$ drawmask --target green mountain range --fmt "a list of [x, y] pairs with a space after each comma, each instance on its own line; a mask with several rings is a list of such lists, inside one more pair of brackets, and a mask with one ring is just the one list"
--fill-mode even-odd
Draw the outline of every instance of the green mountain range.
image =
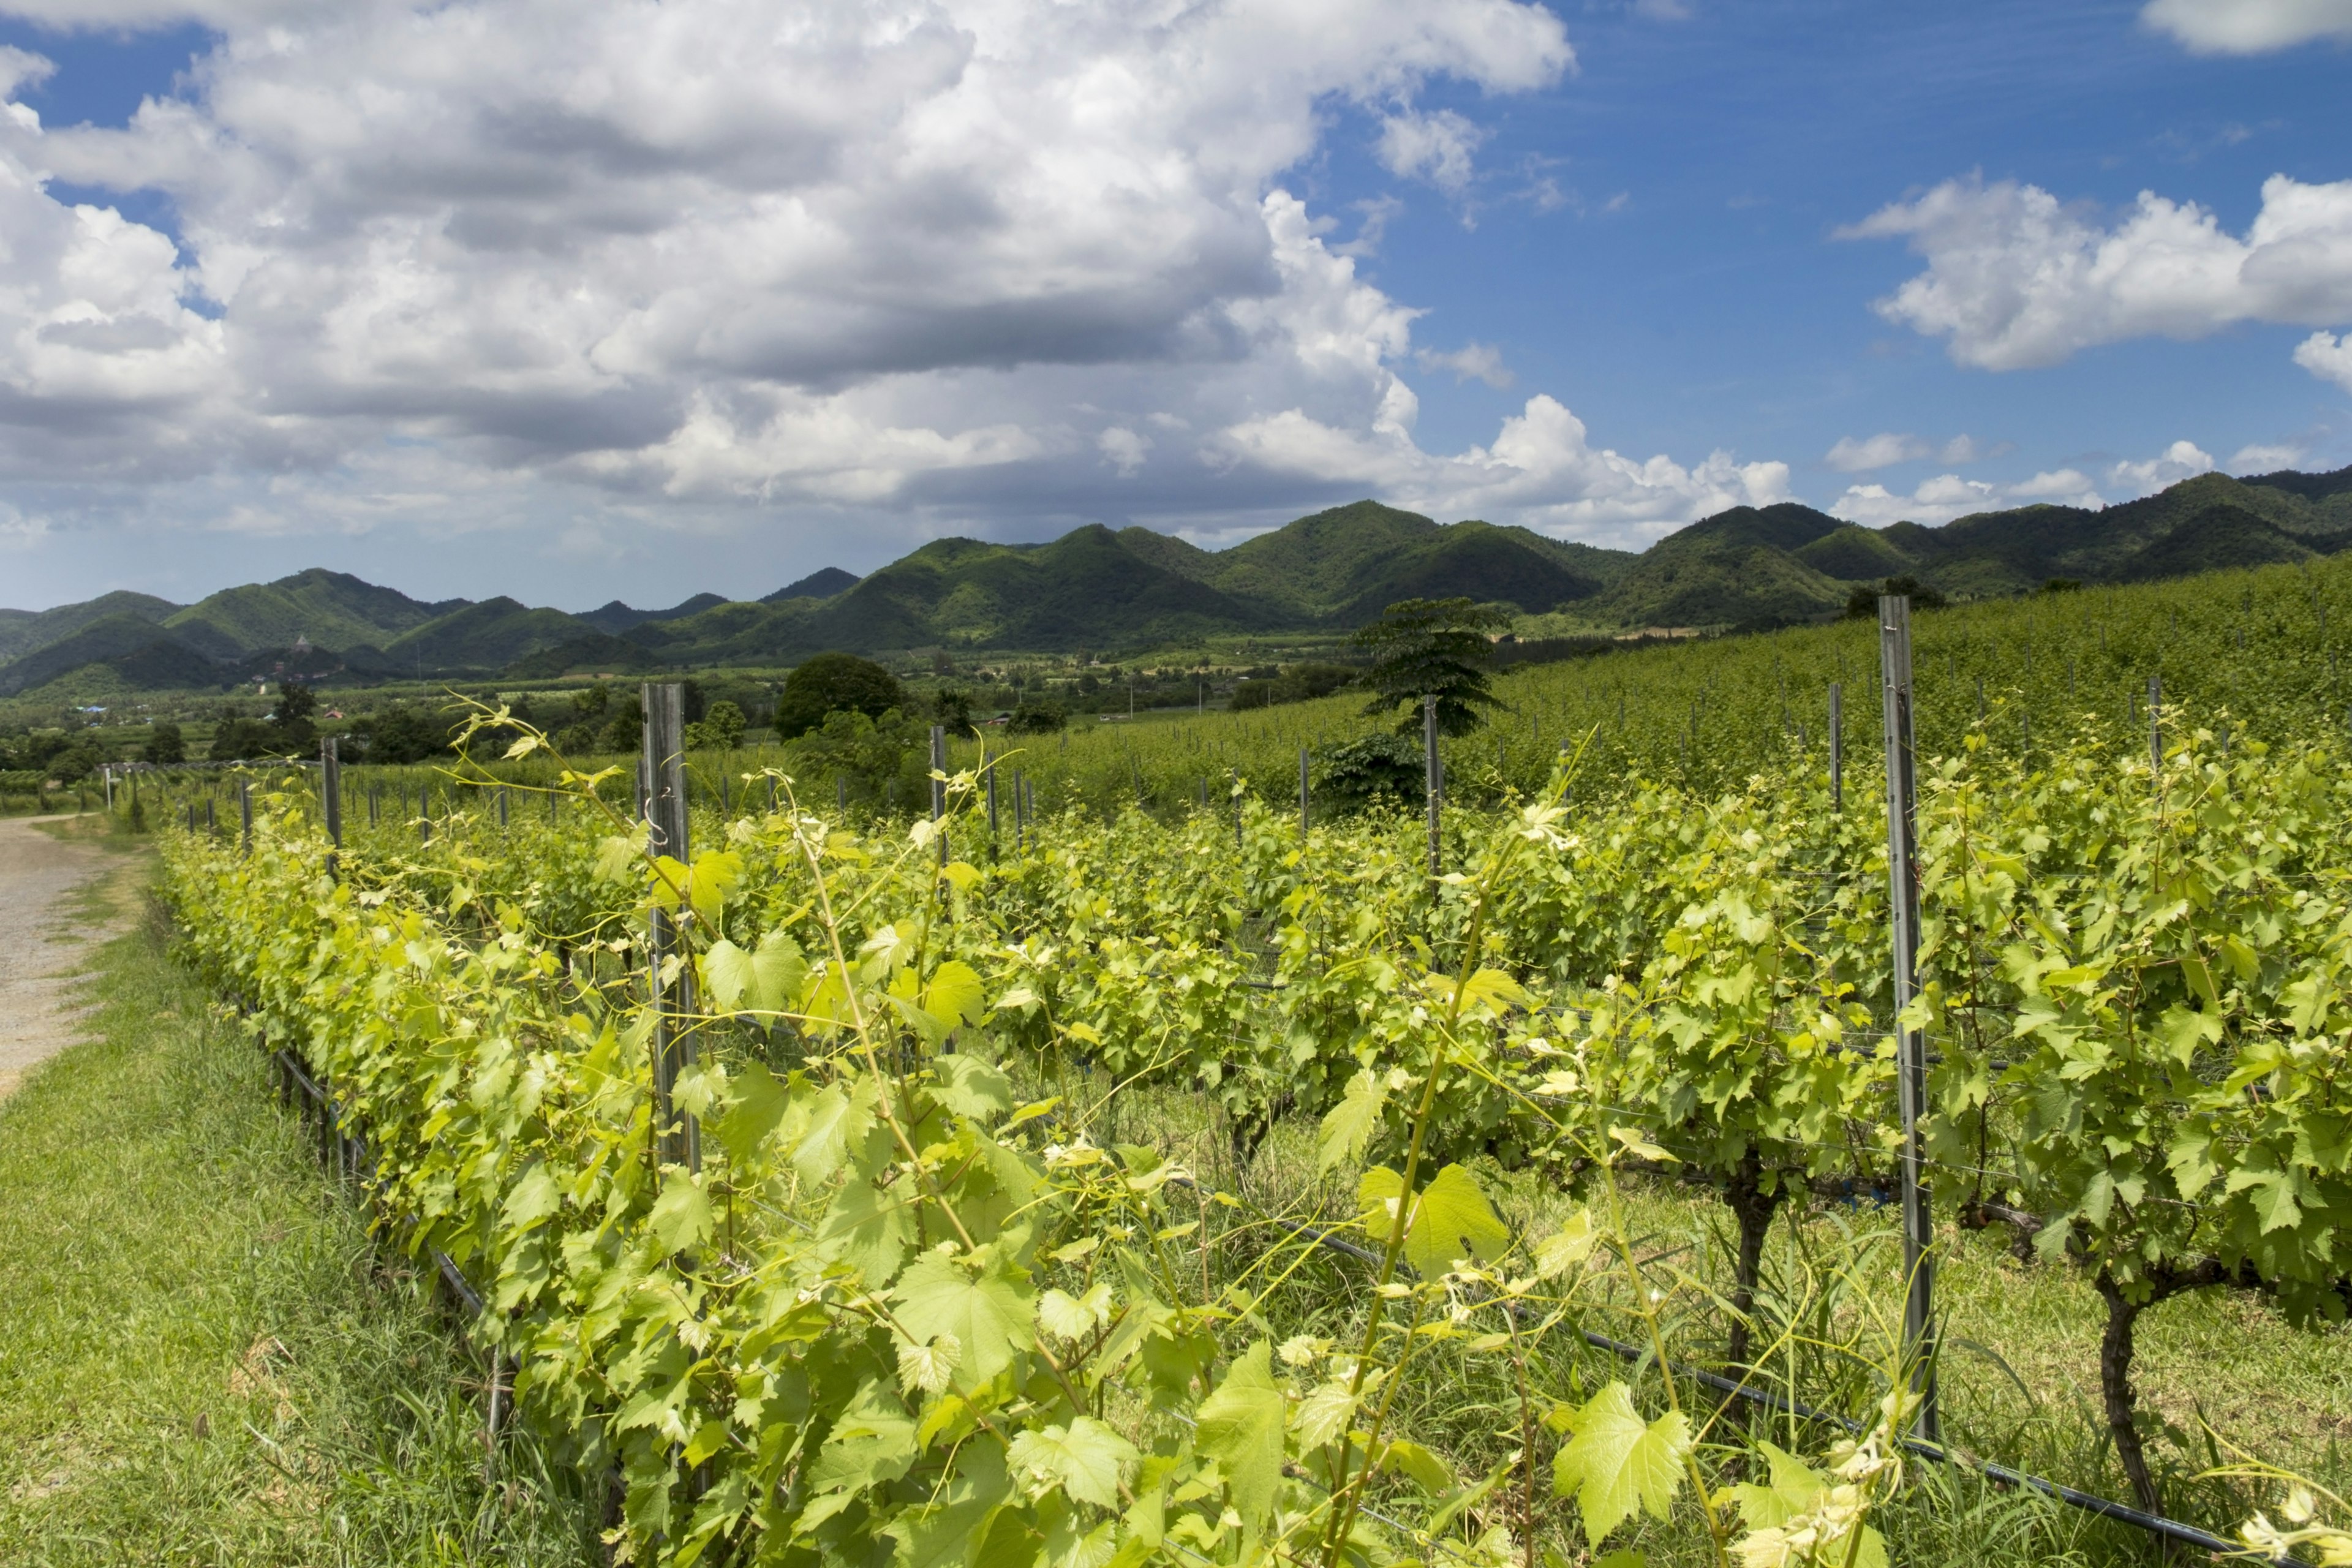
[[1611, 627], [1763, 627], [1835, 616], [1855, 586], [1906, 573], [1956, 598], [2006, 597], [2057, 578], [2119, 583], [2310, 558], [2352, 547], [2352, 467], [2325, 474], [2206, 475], [2105, 510], [2041, 505], [1971, 515], [1937, 528], [1905, 521], [1874, 531], [1795, 503], [1727, 510], [1675, 532], [1641, 552], [1601, 549], [1475, 520], [1447, 525], [1369, 500], [1326, 510], [1218, 552], [1147, 529], [1087, 525], [1042, 545], [940, 539], [860, 579], [831, 567], [753, 602], [701, 593], [665, 610], [638, 610], [618, 601], [579, 615], [512, 600], [423, 602], [346, 574], [316, 569], [224, 591], [189, 606], [126, 592], [40, 612], [0, 610], [0, 697], [40, 690], [217, 689], [290, 672], [325, 671], [351, 680], [616, 672], [790, 663], [828, 647], [874, 654], [926, 647], [1035, 651], [1137, 650], [1223, 634], [1334, 632], [1359, 626], [1398, 598], [1463, 595]]

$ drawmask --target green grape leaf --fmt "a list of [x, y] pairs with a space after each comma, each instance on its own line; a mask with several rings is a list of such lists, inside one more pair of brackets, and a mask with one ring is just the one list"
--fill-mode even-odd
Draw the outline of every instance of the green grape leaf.
[[558, 1184], [543, 1162], [534, 1161], [509, 1192], [503, 1206], [503, 1217], [508, 1226], [517, 1233], [528, 1231], [559, 1211], [562, 1194]]
[[1001, 1069], [975, 1056], [957, 1051], [934, 1058], [939, 1079], [934, 1094], [954, 1113], [979, 1121], [989, 1121], [1012, 1110], [1013, 1099], [1013, 1082]]
[[757, 1011], [775, 1013], [790, 1010], [806, 981], [809, 967], [797, 943], [785, 931], [779, 929], [765, 933], [752, 954], [751, 980], [747, 994], [748, 1005]]
[[789, 1131], [794, 1168], [803, 1182], [814, 1185], [827, 1180], [846, 1159], [850, 1144], [864, 1138], [873, 1123], [878, 1092], [867, 1079], [860, 1079], [853, 1090], [846, 1092], [836, 1084], [804, 1098], [795, 1096]]
[[1513, 1006], [1528, 1006], [1530, 999], [1519, 984], [1503, 970], [1482, 968], [1474, 973], [1462, 988], [1460, 1001], [1464, 1011], [1475, 1007], [1498, 1016]]
[[962, 1351], [958, 1370], [971, 1386], [986, 1383], [1012, 1363], [1014, 1351], [1031, 1347], [1034, 1304], [1003, 1259], [992, 1259], [978, 1272], [938, 1249], [926, 1253], [907, 1269], [892, 1292], [900, 1321], [910, 1334], [926, 1342], [941, 1334], [953, 1336]]
[[1402, 1440], [1392, 1440], [1382, 1443], [1377, 1468], [1402, 1473], [1431, 1496], [1440, 1495], [1457, 1484], [1451, 1468], [1438, 1456], [1422, 1445]]
[[751, 955], [733, 942], [723, 938], [712, 943], [700, 961], [704, 994], [718, 1012], [724, 1014], [735, 1012], [751, 986], [752, 976]]
[[1077, 1341], [1091, 1335], [1109, 1320], [1112, 1295], [1108, 1283], [1099, 1280], [1076, 1299], [1058, 1289], [1047, 1290], [1038, 1301], [1038, 1322], [1049, 1336], [1063, 1341]]
[[750, 1062], [730, 1086], [732, 1102], [723, 1115], [712, 1124], [712, 1131], [734, 1164], [748, 1165], [783, 1118], [789, 1102], [786, 1088], [762, 1063]]
[[1023, 1431], [1013, 1438], [1008, 1452], [1009, 1464], [1025, 1493], [1034, 1500], [1057, 1489], [1078, 1500], [1107, 1508], [1118, 1507], [1118, 1484], [1122, 1471], [1138, 1461], [1139, 1452], [1113, 1428], [1092, 1416], [1078, 1415], [1066, 1429], [1057, 1425]]
[[1339, 1102], [1322, 1120], [1318, 1143], [1318, 1170], [1325, 1171], [1360, 1157], [1379, 1122], [1387, 1094], [1384, 1076], [1364, 1068], [1352, 1077]]
[[[1472, 1173], [1457, 1163], [1445, 1166], [1414, 1200], [1404, 1243], [1404, 1258], [1425, 1279], [1435, 1279], [1448, 1273], [1455, 1261], [1465, 1258], [1483, 1264], [1500, 1257], [1510, 1246], [1509, 1231], [1494, 1211]], [[1367, 1229], [1376, 1242], [1384, 1243], [1392, 1231], [1402, 1179], [1397, 1173], [1382, 1167], [1366, 1173], [1359, 1185], [1359, 1203]]]
[[716, 931], [720, 926], [727, 897], [742, 879], [743, 858], [736, 851], [713, 849], [698, 856], [693, 864], [688, 895], [693, 910], [710, 930]]
[[915, 1219], [904, 1182], [884, 1189], [871, 1177], [887, 1161], [888, 1134], [878, 1128], [869, 1131], [868, 1152], [879, 1143], [884, 1158], [862, 1160], [833, 1195], [817, 1237], [822, 1248], [857, 1269], [869, 1288], [880, 1288], [897, 1275], [918, 1235]]
[[1692, 1448], [1687, 1419], [1674, 1411], [1647, 1425], [1640, 1418], [1625, 1384], [1612, 1382], [1573, 1415], [1573, 1436], [1554, 1457], [1554, 1490], [1559, 1496], [1574, 1494], [1592, 1547], [1641, 1508], [1660, 1520], [1668, 1518], [1673, 1497], [1684, 1479], [1684, 1464]]
[[1217, 1460], [1227, 1482], [1235, 1509], [1254, 1529], [1271, 1516], [1282, 1477], [1286, 1401], [1271, 1373], [1271, 1343], [1261, 1339], [1232, 1363], [1223, 1383], [1198, 1406], [1195, 1450]]
[[1769, 1458], [1771, 1485], [1736, 1484], [1730, 1489], [1744, 1521], [1751, 1530], [1773, 1527], [1805, 1510], [1825, 1484], [1822, 1477], [1801, 1460], [1766, 1440], [1758, 1444]]
[[923, 1009], [950, 1030], [959, 1023], [978, 1023], [986, 1010], [985, 988], [980, 975], [967, 964], [958, 960], [950, 960], [938, 965], [925, 988], [921, 1003]]
[[958, 1450], [956, 1471], [932, 1503], [901, 1511], [883, 1531], [899, 1543], [895, 1560], [899, 1568], [944, 1568], [969, 1561], [989, 1515], [1010, 1498], [1013, 1485], [1005, 1468], [1004, 1449], [992, 1443], [969, 1443]]
[[[903, 1476], [919, 1456], [913, 1419], [879, 1380], [868, 1380], [834, 1426], [810, 1469], [807, 1484], [812, 1494], [837, 1493], [851, 1497]], [[814, 1524], [804, 1512], [800, 1525], [804, 1531]]]
[[671, 1253], [685, 1252], [710, 1237], [712, 1221], [708, 1197], [703, 1188], [684, 1169], [673, 1168], [665, 1173], [662, 1188], [646, 1222], [648, 1231]]
[[2260, 1234], [2293, 1227], [2301, 1216], [2294, 1172], [2277, 1169], [2264, 1155], [2259, 1163], [2250, 1163], [2231, 1172], [2224, 1186], [2231, 1194], [2252, 1189], [2254, 1194], [2251, 1204], [2260, 1223]]
[[610, 836], [600, 840], [593, 872], [596, 880], [607, 882], [626, 882], [635, 875], [640, 860], [642, 847], [640, 841], [623, 836]]
[[2156, 1033], [2178, 1064], [2184, 1068], [2190, 1067], [2200, 1045], [2219, 1043], [2223, 1035], [2223, 1024], [2217, 1009], [2196, 1013], [2177, 1005], [2167, 1009], [2157, 1020]]

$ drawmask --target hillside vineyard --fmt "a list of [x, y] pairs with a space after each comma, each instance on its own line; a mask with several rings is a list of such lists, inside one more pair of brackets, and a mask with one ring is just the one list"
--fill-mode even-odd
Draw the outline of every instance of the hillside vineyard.
[[[1175, 1542], [1188, 1561], [1424, 1562], [1433, 1542], [1503, 1568], [1538, 1542], [1673, 1542], [1727, 1564], [1836, 1494], [1856, 1561], [1885, 1561], [1914, 1406], [1900, 1309], [1832, 1312], [1812, 1284], [1764, 1282], [1768, 1240], [1822, 1195], [1887, 1191], [1896, 1141], [1883, 783], [1859, 723], [1838, 799], [1814, 750], [1786, 747], [1725, 784], [1593, 764], [1594, 723], [1568, 727], [1531, 790], [1498, 773], [1454, 798], [1433, 878], [1419, 821], [1380, 814], [1303, 826], [1283, 794], [1090, 807], [1076, 788], [1013, 825], [990, 818], [987, 771], [955, 772], [933, 817], [845, 824], [821, 786], [712, 756], [647, 774], [657, 797], [696, 802], [670, 854], [650, 851], [623, 778], [560, 771], [526, 735], [509, 773], [409, 819], [348, 827], [333, 876], [313, 785], [262, 774], [253, 834], [176, 832], [168, 887], [195, 957], [260, 1045], [322, 1086], [403, 1245], [467, 1269], [491, 1307], [473, 1328], [514, 1362], [520, 1413], [577, 1464], [625, 1478], [624, 1531], [646, 1560], [860, 1558], [909, 1542], [926, 1561], [982, 1563], [1066, 1549], [1139, 1563]], [[1923, 1127], [1937, 1210], [2014, 1229], [2024, 1254], [2096, 1289], [2121, 1354], [2090, 1356], [2068, 1375], [2103, 1392], [2110, 1447], [2086, 1445], [2067, 1481], [2176, 1509], [2131, 1417], [2133, 1325], [2183, 1293], [2256, 1288], [2292, 1325], [2341, 1318], [2352, 1169], [2344, 974], [2352, 967], [2352, 780], [2340, 726], [2254, 723], [2160, 695], [2153, 729], [2123, 745], [2102, 713], [2049, 709], [2032, 744], [1997, 745], [2000, 712], [1922, 730], [1919, 1005], [1932, 1060]], [[1632, 1189], [1680, 1172], [1720, 1195], [1734, 1247], [1711, 1288], [1633, 1237]], [[1773, 1489], [1725, 1483], [1756, 1436], [1666, 1366], [1759, 1376], [1856, 1425], [1771, 1427]], [[2200, 578], [2207, 620], [2299, 607], [2322, 642], [2317, 571]], [[1946, 1365], [1945, 1441], [1999, 1457], [1956, 1365]], [[2118, 592], [2135, 636], [2177, 647], [2164, 586]], [[1508, 1414], [1507, 1440], [1446, 1415], [1467, 1387]], [[1885, 1281], [1884, 1257], [1848, 1226], [1843, 1279]], [[1539, 1212], [1494, 1206], [1522, 1181], [1571, 1195]], [[1449, 1503], [1466, 1489], [1509, 1500], [1475, 1526]], [[527, 777], [550, 792], [546, 811], [508, 809]]]

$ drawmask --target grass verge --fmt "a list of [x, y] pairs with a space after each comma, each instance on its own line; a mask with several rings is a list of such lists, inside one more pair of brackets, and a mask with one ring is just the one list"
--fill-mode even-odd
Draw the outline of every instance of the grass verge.
[[145, 906], [144, 878], [104, 878], [99, 896], [140, 900], [134, 928], [93, 956], [91, 1038], [57, 1056], [0, 1106], [0, 1556], [10, 1565], [197, 1564], [581, 1563], [596, 1560], [595, 1534], [575, 1478], [547, 1475], [526, 1439], [502, 1447], [500, 1485], [483, 1484], [480, 1364], [455, 1342], [420, 1273], [372, 1245], [361, 1216], [323, 1174], [296, 1117], [272, 1103], [258, 1057], [209, 1016], [205, 997], [170, 959], [162, 915]]

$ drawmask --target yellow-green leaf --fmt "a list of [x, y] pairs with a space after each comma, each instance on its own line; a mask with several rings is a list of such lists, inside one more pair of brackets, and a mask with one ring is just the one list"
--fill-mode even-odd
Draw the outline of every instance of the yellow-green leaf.
[[1261, 1339], [1232, 1364], [1223, 1381], [1198, 1408], [1195, 1450], [1217, 1460], [1226, 1480], [1235, 1510], [1255, 1528], [1270, 1515], [1281, 1484], [1286, 1402], [1271, 1372], [1271, 1343]]
[[1596, 1546], [1638, 1508], [1661, 1520], [1668, 1518], [1673, 1498], [1684, 1479], [1684, 1466], [1692, 1447], [1687, 1421], [1680, 1412], [1671, 1412], [1648, 1424], [1642, 1420], [1623, 1383], [1611, 1384], [1573, 1415], [1573, 1436], [1555, 1456], [1554, 1489], [1559, 1496], [1575, 1495], [1591, 1545]]

